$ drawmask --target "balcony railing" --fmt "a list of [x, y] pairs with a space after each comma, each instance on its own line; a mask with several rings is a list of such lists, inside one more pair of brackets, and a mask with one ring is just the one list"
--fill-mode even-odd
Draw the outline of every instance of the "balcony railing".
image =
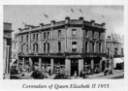
[[20, 53], [17, 55], [22, 56], [34, 56], [39, 57], [37, 56], [44, 57], [67, 57], [65, 56], [72, 57], [89, 57], [102, 56], [100, 57], [104, 56], [108, 56], [107, 55], [106, 53], [39, 53], [33, 54], [35, 53], [28, 54]]

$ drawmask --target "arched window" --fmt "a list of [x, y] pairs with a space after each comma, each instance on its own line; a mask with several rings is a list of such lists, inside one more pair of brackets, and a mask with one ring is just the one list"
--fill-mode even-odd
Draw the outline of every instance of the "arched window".
[[33, 34], [33, 40], [35, 40], [35, 34]]
[[38, 32], [36, 35], [36, 39], [38, 42]]
[[44, 45], [43, 49], [44, 47], [44, 53], [49, 53], [50, 51], [50, 43], [45, 42]]
[[28, 45], [26, 45], [26, 52], [28, 52]]
[[21, 45], [21, 52], [23, 52], [23, 45]]
[[44, 43], [44, 54], [46, 51], [46, 43]]
[[74, 41], [72, 43], [72, 52], [76, 52], [77, 50], [77, 43], [78, 42]]
[[33, 52], [39, 53], [38, 52], [38, 44], [36, 43], [34, 44], [33, 45]]
[[38, 44], [35, 44], [35, 52], [38, 53]]
[[108, 56], [110, 53], [110, 51], [108, 47], [107, 50]]
[[99, 38], [100, 40], [101, 33], [99, 31]]
[[58, 37], [62, 36], [61, 35], [61, 30], [58, 30]]
[[26, 40], [28, 43], [28, 35], [26, 35]]
[[114, 55], [116, 55], [117, 57], [118, 53], [118, 48], [114, 48]]
[[23, 42], [23, 35], [21, 35], [21, 42]]
[[58, 45], [58, 52], [61, 52], [61, 42], [59, 40]]
[[92, 42], [92, 51], [94, 54], [95, 50], [95, 42]]
[[25, 44], [24, 43], [21, 47], [22, 49], [20, 50], [24, 53], [26, 51], [25, 47], [26, 48]]
[[88, 44], [87, 40], [85, 43], [85, 52], [87, 52]]
[[100, 49], [99, 45], [99, 44], [100, 43], [96, 42], [96, 53], [99, 53], [99, 47]]
[[101, 43], [99, 43], [99, 53], [101, 53], [101, 47], [102, 49]]
[[46, 32], [44, 32], [44, 39], [46, 39]]
[[47, 50], [49, 54], [50, 50], [50, 43], [47, 43], [48, 48], [47, 46], [48, 49]]
[[124, 55], [123, 48], [121, 48], [121, 55], [123, 56]]
[[75, 36], [77, 32], [77, 30], [76, 29], [72, 29], [72, 36]]

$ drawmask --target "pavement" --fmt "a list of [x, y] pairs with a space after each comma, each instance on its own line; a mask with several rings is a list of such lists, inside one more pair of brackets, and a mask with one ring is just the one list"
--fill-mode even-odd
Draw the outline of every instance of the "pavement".
[[103, 72], [96, 74], [89, 75], [87, 79], [89, 78], [90, 79], [117, 79], [124, 78], [124, 74], [123, 70], [113, 70], [113, 74], [107, 75], [105, 77]]
[[[87, 78], [84, 79], [121, 79], [124, 78], [124, 74], [123, 70], [113, 70], [113, 74], [107, 75], [105, 77], [103, 72], [100, 72], [102, 73], [88, 75]], [[31, 76], [32, 73], [24, 73], [24, 75], [22, 74], [18, 74], [17, 77], [19, 77], [21, 79], [33, 79]], [[53, 79], [54, 77], [54, 75], [50, 76], [46, 79]], [[79, 78], [70, 78], [73, 79], [82, 79], [84, 78], [77, 77]]]

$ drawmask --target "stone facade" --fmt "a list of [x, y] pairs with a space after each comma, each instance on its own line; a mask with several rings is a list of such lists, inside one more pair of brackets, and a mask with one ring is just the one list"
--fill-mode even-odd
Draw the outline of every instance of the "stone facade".
[[[94, 20], [90, 21], [85, 21], [83, 17], [81, 17], [78, 19], [70, 19], [70, 17], [66, 17], [65, 20], [59, 21], [57, 22], [52, 20], [50, 24], [45, 24], [45, 26], [42, 22], [39, 26], [25, 25], [27, 26], [23, 29], [19, 28], [20, 32], [17, 34], [19, 42], [19, 49], [18, 53], [19, 59], [19, 64], [26, 64], [26, 61], [31, 60], [31, 62], [28, 62], [34, 65], [39, 64], [38, 66], [43, 69], [43, 66], [51, 67], [49, 68], [53, 70], [51, 71], [57, 73], [57, 70], [56, 70], [58, 66], [62, 69], [64, 70], [65, 74], [69, 75], [73, 75], [76, 72], [79, 76], [81, 71], [89, 69], [87, 70], [91, 72], [93, 72], [97, 67], [100, 72], [102, 68], [101, 68], [100, 64], [103, 57], [106, 57], [105, 50], [105, 26], [104, 28], [105, 23], [100, 24], [96, 23], [95, 22]], [[21, 60], [24, 58], [25, 61]]]
[[10, 70], [9, 71], [10, 67], [9, 65], [11, 60], [10, 61], [11, 55], [11, 46], [12, 48], [11, 42], [12, 38], [11, 40], [12, 30], [12, 24], [10, 23], [6, 23], [8, 22], [4, 23], [3, 28], [4, 29], [3, 32], [4, 36], [3, 37], [3, 58], [4, 68], [4, 72], [3, 70], [4, 74], [4, 78], [9, 78], [9, 74]]
[[[109, 37], [106, 39], [106, 53], [111, 56], [116, 57], [123, 57], [124, 55], [124, 51], [123, 46], [124, 48], [123, 43], [121, 40], [117, 40], [117, 37], [116, 39], [111, 36], [107, 36]], [[119, 37], [119, 36], [118, 35], [118, 37]]]

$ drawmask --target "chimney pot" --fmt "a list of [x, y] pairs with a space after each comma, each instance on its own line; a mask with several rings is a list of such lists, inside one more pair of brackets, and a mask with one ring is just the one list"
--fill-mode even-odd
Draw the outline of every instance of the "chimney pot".
[[40, 23], [40, 26], [44, 26], [44, 23]]

